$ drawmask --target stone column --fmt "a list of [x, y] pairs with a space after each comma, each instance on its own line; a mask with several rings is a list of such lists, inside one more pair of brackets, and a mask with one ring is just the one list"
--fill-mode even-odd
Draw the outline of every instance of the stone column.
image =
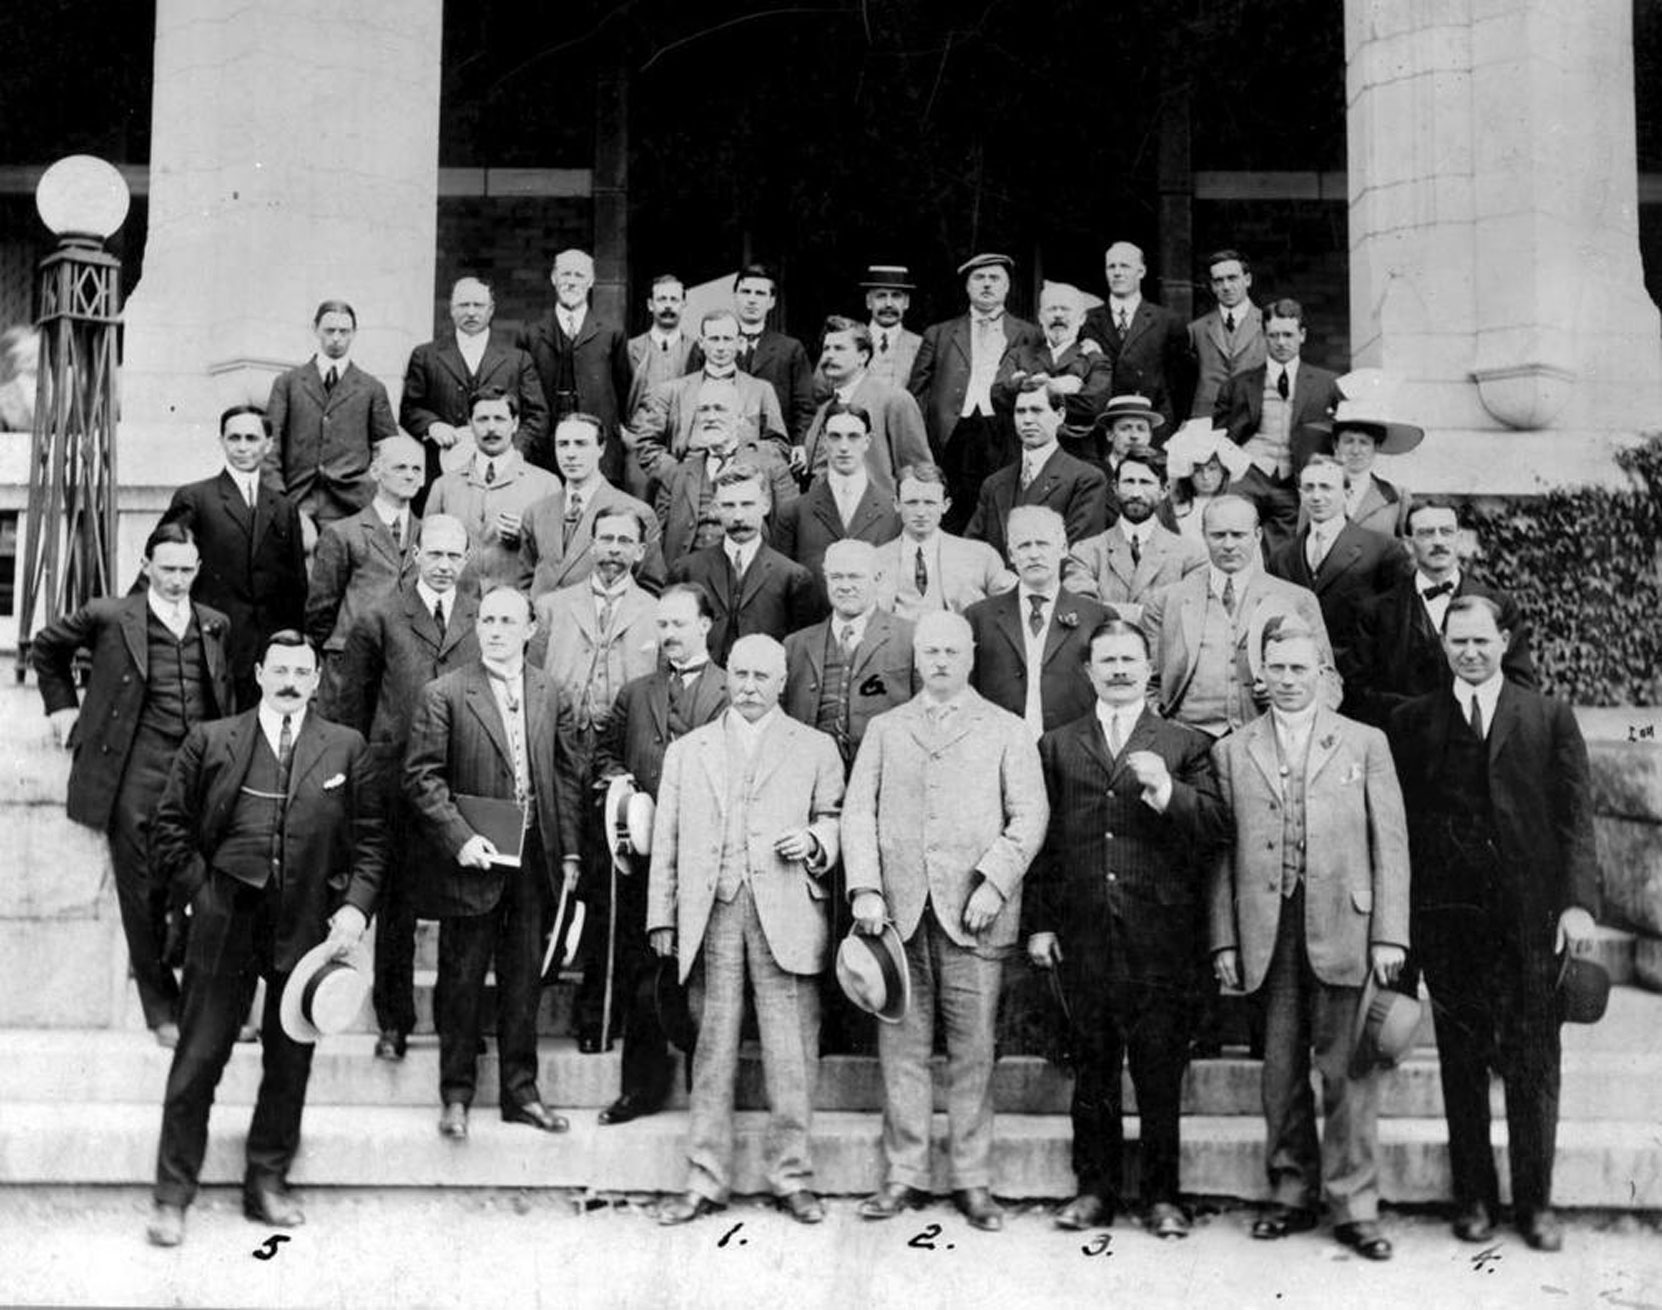
[[157, 0], [148, 238], [142, 276], [127, 307], [119, 465], [133, 522], [124, 526], [124, 556], [172, 487], [216, 468], [215, 418], [231, 402], [265, 402], [273, 376], [312, 354], [311, 317], [318, 301], [337, 296], [354, 304], [360, 323], [353, 359], [387, 384], [395, 405], [409, 348], [433, 335], [442, 0], [268, 0], [227, 11], [223, 0]]
[[1352, 336], [1355, 366], [1379, 366], [1406, 378], [1404, 417], [1427, 426], [1433, 437], [1403, 463], [1405, 480], [1417, 490], [1520, 492], [1611, 477], [1610, 450], [1662, 414], [1662, 327], [1644, 287], [1639, 253], [1631, 0], [1346, 0]]

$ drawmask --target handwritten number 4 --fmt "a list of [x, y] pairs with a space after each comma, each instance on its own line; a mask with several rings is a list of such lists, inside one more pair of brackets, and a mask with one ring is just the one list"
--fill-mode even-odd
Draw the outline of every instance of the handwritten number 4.
[[271, 1260], [277, 1254], [280, 1243], [290, 1242], [291, 1238], [285, 1235], [272, 1235], [265, 1240], [261, 1247], [251, 1253], [254, 1258], [264, 1261]]

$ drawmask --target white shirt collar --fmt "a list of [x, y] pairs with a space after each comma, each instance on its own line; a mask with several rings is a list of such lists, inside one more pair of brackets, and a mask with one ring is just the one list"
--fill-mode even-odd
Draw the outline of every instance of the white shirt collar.
[[235, 469], [226, 463], [223, 470], [231, 477], [244, 497], [245, 501], [258, 493], [260, 474], [258, 470], [246, 473]]
[[846, 384], [835, 389], [835, 395], [837, 400], [845, 404], [850, 403], [854, 392], [864, 380], [868, 370], [862, 369]]
[[351, 358], [349, 354], [339, 359], [330, 359], [320, 353], [314, 357], [320, 379], [325, 379], [331, 367], [337, 370], [337, 383], [345, 374], [351, 363]]
[[846, 618], [833, 611], [828, 620], [833, 639], [839, 639], [844, 627], [853, 627], [853, 642], [856, 646], [862, 641], [870, 619], [875, 610], [874, 606], [860, 615], [852, 618]]
[[500, 455], [488, 456], [476, 449], [473, 457], [472, 472], [474, 477], [482, 482], [485, 477], [487, 466], [494, 465], [494, 477], [491, 483], [492, 487], [501, 486], [508, 477], [518, 470], [519, 452], [511, 447]]
[[1059, 441], [1053, 440], [1040, 447], [1023, 447], [1020, 456], [1023, 468], [1031, 474], [1036, 474], [1059, 448]]
[[754, 561], [762, 545], [761, 537], [759, 535], [747, 542], [739, 543], [724, 537], [723, 548], [729, 559], [735, 560], [737, 572], [743, 573]]
[[[1025, 624], [1031, 608], [1029, 597], [1042, 594], [1029, 587], [1024, 581], [1018, 584], [1019, 605], [1021, 621]], [[1061, 589], [1059, 583], [1053, 585], [1045, 600], [1043, 611], [1047, 619], [1055, 606]]]
[[1275, 706], [1271, 706], [1272, 723], [1283, 746], [1296, 752], [1301, 750], [1312, 729], [1317, 709], [1317, 703], [1313, 701], [1301, 711], [1288, 713]]
[[1275, 386], [1282, 372], [1286, 373], [1290, 388], [1296, 385], [1297, 373], [1300, 360], [1296, 357], [1283, 365], [1272, 359], [1267, 359], [1267, 381], [1270, 386]]
[[416, 586], [417, 595], [423, 602], [428, 612], [431, 613], [436, 603], [441, 600], [445, 602], [447, 622], [454, 605], [456, 591], [453, 587], [449, 592], [440, 593], [432, 589], [425, 581], [418, 578]]
[[610, 588], [606, 587], [597, 571], [590, 573], [591, 591], [597, 597], [607, 597], [615, 600], [630, 591], [635, 584], [633, 574], [626, 570], [621, 576], [617, 584]]
[[373, 497], [371, 503], [377, 516], [382, 523], [390, 529], [396, 523], [407, 523], [410, 511], [408, 505], [399, 506], [386, 503], [378, 495]]
[[188, 596], [177, 602], [165, 602], [153, 587], [147, 590], [149, 610], [178, 637], [182, 637], [189, 624], [191, 615], [190, 601]]
[[[1416, 592], [1423, 600], [1425, 590], [1442, 584], [1430, 578], [1420, 569], [1416, 568], [1413, 579]], [[1444, 595], [1451, 595], [1459, 590], [1460, 580], [1460, 573], [1457, 569], [1445, 580], [1452, 584], [1452, 590]]]
[[1113, 320], [1117, 324], [1123, 309], [1129, 319], [1134, 319], [1142, 301], [1140, 291], [1123, 298], [1110, 297], [1106, 305]]
[[574, 336], [580, 332], [585, 320], [587, 311], [587, 304], [581, 305], [573, 309], [557, 303], [556, 313], [563, 329], [570, 336]]
[[1330, 548], [1336, 538], [1346, 525], [1346, 517], [1341, 513], [1320, 524], [1312, 519], [1310, 523], [1310, 535], [1322, 544], [1325, 549]]
[[747, 753], [754, 751], [761, 737], [780, 712], [777, 704], [767, 711], [760, 719], [753, 723], [745, 719], [736, 708], [730, 706], [725, 712], [725, 722], [728, 727], [739, 735]]
[[863, 467], [852, 474], [839, 474], [828, 467], [826, 471], [827, 484], [835, 497], [841, 498], [846, 496], [851, 502], [857, 502], [864, 494], [869, 482], [868, 475]]
[[1482, 720], [1486, 737], [1492, 729], [1499, 697], [1504, 683], [1504, 672], [1498, 671], [1483, 683], [1474, 685], [1456, 677], [1454, 683], [1456, 701], [1462, 717], [1470, 721], [1471, 703], [1475, 696], [1482, 710]]
[[1135, 539], [1141, 547], [1147, 547], [1157, 526], [1157, 518], [1152, 515], [1140, 523], [1133, 523], [1121, 515], [1117, 521], [1122, 532], [1128, 541]]
[[723, 380], [732, 378], [737, 374], [738, 370], [736, 362], [723, 369], [718, 369], [714, 365], [706, 363], [703, 376], [707, 379], [714, 380]]
[[494, 682], [516, 682], [523, 676], [524, 668], [524, 661], [523, 657], [511, 665], [499, 663], [490, 659], [482, 657], [481, 663]]
[[660, 348], [677, 344], [682, 338], [682, 332], [679, 326], [673, 330], [666, 333], [654, 325], [649, 330], [649, 335], [653, 343]]
[[1096, 716], [1105, 736], [1110, 735], [1110, 722], [1117, 719], [1119, 723], [1119, 734], [1122, 744], [1128, 740], [1145, 707], [1145, 703], [1140, 701], [1124, 706], [1111, 706], [1098, 699], [1094, 705]]
[[1209, 563], [1208, 567], [1210, 592], [1213, 596], [1222, 597], [1227, 580], [1231, 578], [1235, 579], [1234, 591], [1238, 603], [1254, 573], [1253, 567], [1250, 563], [1247, 567], [1233, 574], [1228, 574]]
[[[282, 722], [285, 716], [271, 709], [262, 701], [257, 710], [259, 724], [275, 756], [279, 752]], [[304, 706], [288, 715], [291, 734], [291, 746], [297, 741], [308, 709]]]

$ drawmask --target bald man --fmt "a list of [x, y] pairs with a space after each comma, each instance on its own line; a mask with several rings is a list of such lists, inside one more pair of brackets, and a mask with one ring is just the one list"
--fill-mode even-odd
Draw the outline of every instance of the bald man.
[[472, 395], [489, 388], [513, 394], [518, 398], [520, 450], [540, 445], [547, 431], [547, 413], [541, 383], [530, 356], [491, 328], [495, 305], [490, 286], [470, 276], [455, 282], [448, 305], [455, 336], [418, 345], [412, 352], [406, 369], [399, 409], [399, 426], [424, 444], [425, 465], [423, 490], [413, 502], [418, 515], [424, 510], [426, 490], [443, 472], [443, 453], [459, 444], [470, 446], [469, 402]]
[[1137, 394], [1148, 397], [1163, 419], [1163, 432], [1174, 432], [1177, 414], [1188, 415], [1194, 383], [1195, 369], [1186, 323], [1176, 314], [1143, 298], [1141, 287], [1147, 271], [1142, 250], [1130, 242], [1119, 241], [1109, 246], [1103, 259], [1109, 299], [1086, 315], [1082, 336], [1099, 344], [1109, 357], [1113, 370], [1111, 395]]
[[305, 633], [324, 654], [317, 706], [325, 717], [336, 719], [340, 692], [340, 661], [352, 624], [378, 599], [392, 592], [414, 572], [414, 528], [413, 499], [423, 488], [425, 457], [420, 442], [399, 434], [377, 443], [369, 472], [376, 489], [370, 504], [352, 515], [323, 525], [314, 555], [305, 611]]
[[826, 1212], [812, 1190], [809, 1146], [811, 1103], [818, 1052], [819, 1004], [817, 976], [825, 967], [829, 942], [824, 877], [837, 858], [844, 767], [833, 739], [788, 717], [778, 707], [786, 676], [786, 651], [772, 638], [756, 633], [734, 643], [726, 668], [730, 707], [720, 718], [670, 744], [664, 758], [651, 856], [647, 927], [655, 954], [677, 959], [679, 976], [704, 997], [692, 1067], [688, 1190], [660, 1206], [659, 1223], [681, 1224], [724, 1206], [732, 1181], [734, 1087], [747, 991], [756, 1011], [770, 1112], [765, 1171], [778, 1205], [800, 1223], [819, 1223]]

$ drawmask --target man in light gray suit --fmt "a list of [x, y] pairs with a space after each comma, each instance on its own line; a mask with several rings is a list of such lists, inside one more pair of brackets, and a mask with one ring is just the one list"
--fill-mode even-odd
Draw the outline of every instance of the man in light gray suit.
[[924, 689], [916, 698], [870, 722], [850, 779], [844, 818], [844, 867], [856, 928], [877, 935], [891, 919], [904, 942], [913, 991], [911, 1005], [898, 1024], [882, 1024], [878, 1049], [885, 1089], [883, 1144], [888, 1176], [884, 1188], [861, 1204], [862, 1217], [885, 1220], [928, 1199], [930, 1179], [931, 1056], [937, 1002], [946, 1028], [950, 1177], [955, 1204], [974, 1227], [992, 1232], [1002, 1227], [1002, 1211], [991, 1197], [992, 1093], [996, 1015], [1004, 960], [1016, 943], [1021, 919], [1021, 881], [1045, 838], [1049, 809], [1037, 749], [1022, 720], [979, 696], [968, 684], [975, 651], [968, 622], [960, 615], [941, 612], [924, 616], [914, 633], [914, 652]]
[[864, 456], [871, 479], [889, 494], [894, 490], [897, 472], [908, 464], [928, 460], [930, 454], [922, 414], [914, 397], [902, 387], [880, 380], [872, 372], [872, 339], [865, 325], [834, 315], [826, 320], [821, 349], [820, 374], [833, 393], [817, 408], [804, 439], [804, 459], [809, 476], [817, 476], [827, 468], [829, 453], [824, 434], [834, 404], [840, 414], [849, 406], [857, 406], [868, 415], [869, 445]]
[[777, 706], [786, 676], [786, 652], [776, 640], [756, 633], [733, 644], [727, 670], [730, 707], [719, 719], [671, 743], [665, 755], [653, 836], [647, 915], [648, 940], [657, 955], [677, 958], [680, 978], [704, 994], [692, 1067], [688, 1191], [660, 1206], [659, 1223], [681, 1224], [723, 1207], [732, 1182], [734, 1088], [748, 979], [760, 1033], [770, 1112], [766, 1171], [779, 1206], [800, 1223], [819, 1223], [825, 1210], [810, 1188], [809, 1134], [819, 1026], [818, 979], [829, 948], [824, 875], [838, 857], [838, 815], [844, 792], [842, 763], [833, 739], [787, 717]]
[[948, 610], [961, 613], [978, 601], [1016, 587], [1018, 578], [991, 546], [946, 533], [940, 526], [950, 503], [944, 475], [938, 466], [925, 462], [901, 469], [895, 503], [902, 521], [901, 536], [877, 548], [877, 605], [913, 622], [931, 611]]
[[1165, 490], [1165, 462], [1157, 452], [1133, 450], [1122, 458], [1114, 474], [1114, 492], [1120, 515], [1106, 531], [1076, 542], [1063, 566], [1062, 583], [1068, 589], [1116, 607], [1132, 621], [1138, 621], [1147, 599], [1208, 564], [1206, 548], [1162, 525], [1155, 516]]
[[1190, 408], [1190, 417], [1211, 419], [1219, 391], [1230, 378], [1263, 365], [1267, 356], [1262, 312], [1250, 299], [1252, 276], [1248, 259], [1235, 249], [1223, 249], [1212, 254], [1207, 261], [1209, 284], [1217, 303], [1213, 310], [1188, 324], [1189, 342], [1198, 364], [1197, 388]]

